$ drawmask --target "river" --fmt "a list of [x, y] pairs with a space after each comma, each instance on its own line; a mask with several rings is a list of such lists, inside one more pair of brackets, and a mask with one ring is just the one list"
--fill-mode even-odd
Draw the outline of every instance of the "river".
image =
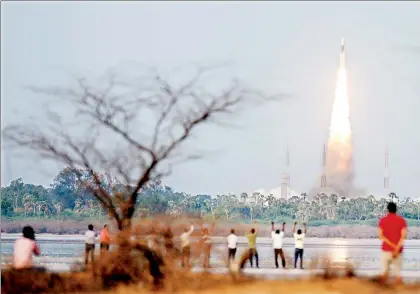
[[[311, 260], [315, 257], [321, 258], [328, 255], [334, 261], [340, 262], [347, 261], [353, 264], [359, 270], [379, 271], [380, 265], [380, 241], [376, 239], [344, 239], [322, 238], [306, 238], [305, 243], [304, 257], [305, 263], [305, 267], [308, 267]], [[83, 261], [84, 247], [84, 237], [81, 235], [63, 236], [49, 235], [37, 235], [37, 241], [41, 250], [41, 256], [35, 257], [34, 262], [37, 264], [42, 265], [53, 271], [65, 271], [70, 269], [72, 264]], [[411, 272], [411, 274], [420, 270], [420, 240], [406, 240], [404, 250], [404, 272]], [[273, 251], [270, 238], [261, 238], [257, 238], [257, 245], [260, 261], [260, 267], [268, 269], [274, 268]], [[214, 248], [211, 259], [211, 265], [216, 268], [225, 266], [223, 262], [227, 253], [226, 245], [226, 238], [218, 237], [213, 237]], [[2, 266], [9, 262], [13, 249], [13, 241], [20, 235], [8, 234], [1, 234], [1, 246]], [[293, 239], [285, 237], [283, 249], [289, 261], [293, 258], [294, 250]], [[238, 251], [237, 255], [240, 255], [246, 248], [246, 239], [239, 237]], [[96, 250], [99, 250], [99, 246], [96, 246]]]

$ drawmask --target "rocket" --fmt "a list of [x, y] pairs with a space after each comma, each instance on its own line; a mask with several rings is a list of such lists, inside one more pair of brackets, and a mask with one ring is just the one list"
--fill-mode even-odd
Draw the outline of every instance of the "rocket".
[[345, 68], [345, 50], [344, 45], [345, 47], [344, 38], [341, 38], [340, 56], [340, 68]]

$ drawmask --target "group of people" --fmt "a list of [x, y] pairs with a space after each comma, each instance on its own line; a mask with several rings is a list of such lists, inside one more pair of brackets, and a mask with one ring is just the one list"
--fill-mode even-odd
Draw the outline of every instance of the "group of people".
[[[94, 231], [94, 227], [92, 224], [88, 224], [88, 229], [85, 233], [85, 264], [86, 266], [89, 262], [89, 256], [93, 265], [94, 262], [95, 244], [98, 238], [98, 234]], [[100, 248], [100, 252], [102, 253], [109, 250], [111, 241], [108, 225], [105, 224], [99, 235]]]
[[[198, 244], [203, 256], [203, 262], [202, 264], [203, 268], [210, 268], [210, 258], [212, 247], [211, 234], [212, 236], [215, 225], [214, 221], [210, 229], [205, 227], [201, 224], [200, 236]], [[191, 268], [191, 261], [190, 263], [191, 255], [191, 244], [190, 237], [194, 231], [194, 227], [192, 224], [189, 229], [185, 228], [183, 233], [180, 236], [181, 260], [182, 267]]]
[[[35, 267], [32, 263], [33, 255], [38, 256], [41, 254], [40, 248], [36, 242], [34, 229], [30, 226], [24, 226], [22, 232], [22, 236], [15, 241], [13, 248], [13, 255], [12, 264], [14, 269], [26, 269], [31, 268], [38, 271], [45, 271], [45, 268], [41, 267]], [[94, 229], [93, 225], [90, 224], [87, 231], [85, 233], [85, 263], [87, 266], [90, 257], [93, 264], [94, 258], [95, 245], [98, 236]], [[99, 237], [101, 252], [109, 250], [111, 240], [108, 228], [108, 225], [105, 225]]]
[[[279, 268], [278, 257], [280, 256], [283, 269], [286, 267], [286, 260], [285, 255], [283, 251], [283, 240], [285, 232], [286, 223], [284, 221], [281, 229], [275, 229], [274, 221], [271, 224], [271, 235], [272, 243], [274, 251], [274, 261], [276, 268]], [[304, 230], [299, 229], [296, 231], [297, 222], [295, 222], [293, 228], [292, 232], [294, 237], [295, 243], [294, 262], [294, 266], [296, 269], [298, 260], [300, 260], [300, 268], [303, 269], [303, 259], [304, 241], [307, 230], [306, 224], [304, 222]], [[256, 266], [259, 269], [259, 257], [257, 249], [257, 236], [258, 232], [256, 227], [250, 229], [249, 233], [245, 235], [248, 241], [248, 245], [250, 266], [253, 267], [253, 260], [255, 256]], [[228, 256], [230, 263], [234, 260], [236, 255], [238, 239], [234, 229], [232, 228], [231, 233], [227, 238], [228, 250]]]
[[[389, 213], [380, 219], [379, 224], [379, 238], [382, 242], [381, 264], [382, 266], [382, 279], [387, 279], [391, 263], [392, 264], [398, 281], [402, 281], [401, 276], [403, 244], [407, 233], [407, 226], [404, 218], [396, 214], [397, 208], [396, 203], [390, 202], [387, 207]], [[34, 268], [32, 264], [32, 255], [40, 255], [40, 249], [35, 240], [35, 233], [32, 227], [26, 225], [23, 229], [23, 235], [15, 241], [13, 255], [13, 267], [18, 269]], [[283, 222], [281, 230], [275, 228], [274, 221], [271, 224], [271, 236], [274, 253], [274, 262], [277, 269], [279, 266], [278, 258], [280, 255], [282, 267], [286, 268], [286, 260], [283, 248], [283, 240], [285, 233], [286, 224]], [[195, 229], [193, 224], [189, 228], [185, 228], [183, 233], [180, 236], [180, 247], [181, 263], [183, 267], [191, 268], [191, 242], [190, 238]], [[215, 226], [214, 221], [210, 229], [201, 225], [200, 236], [198, 244], [202, 247], [203, 257], [203, 267], [207, 269], [210, 265], [210, 256], [212, 249], [212, 245], [211, 236]], [[306, 224], [303, 224], [303, 229], [296, 230], [297, 223], [295, 221], [292, 231], [295, 243], [294, 260], [294, 267], [297, 268], [297, 262], [300, 261], [299, 266], [303, 270], [303, 264], [304, 242], [307, 231]], [[93, 263], [94, 260], [95, 243], [98, 241], [98, 235], [94, 230], [93, 225], [89, 225], [85, 235], [85, 264], [88, 264], [90, 258]], [[259, 266], [259, 260], [257, 248], [257, 222], [256, 226], [252, 228], [246, 236], [248, 242], [249, 258], [251, 267], [253, 267], [253, 259], [255, 258], [257, 269]], [[231, 234], [227, 237], [228, 257], [230, 262], [234, 261], [237, 250], [238, 238], [233, 228]], [[173, 234], [169, 225], [163, 233], [163, 246], [168, 257], [174, 252]], [[99, 239], [101, 252], [108, 251], [111, 241], [109, 230], [106, 224], [99, 234]], [[156, 233], [153, 229], [148, 238], [148, 246], [153, 249], [156, 247]]]

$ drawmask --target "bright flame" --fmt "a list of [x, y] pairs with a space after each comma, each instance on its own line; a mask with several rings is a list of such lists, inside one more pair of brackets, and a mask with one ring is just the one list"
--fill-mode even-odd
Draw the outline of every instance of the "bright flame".
[[353, 164], [353, 153], [351, 128], [349, 115], [350, 111], [349, 102], [347, 91], [347, 74], [345, 66], [345, 54], [343, 51], [340, 55], [340, 66], [338, 72], [337, 81], [330, 125], [330, 129], [326, 162], [326, 167], [327, 185], [341, 195], [346, 196], [349, 194], [354, 192], [353, 179], [354, 181]]
[[349, 115], [349, 104], [347, 92], [347, 73], [345, 67], [340, 67], [338, 71], [338, 77], [337, 81], [335, 94], [335, 98], [333, 106], [330, 128], [329, 144], [334, 143], [339, 143], [343, 144], [350, 143], [351, 137], [351, 129]]

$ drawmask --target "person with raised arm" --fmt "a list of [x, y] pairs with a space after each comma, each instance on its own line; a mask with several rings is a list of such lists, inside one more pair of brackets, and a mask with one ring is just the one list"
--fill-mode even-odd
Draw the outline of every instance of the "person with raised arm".
[[272, 228], [271, 237], [272, 239], [274, 252], [275, 264], [276, 268], [279, 268], [278, 260], [278, 256], [280, 255], [282, 263], [282, 267], [285, 268], [286, 266], [286, 262], [283, 250], [282, 249], [284, 234], [286, 222], [283, 222], [281, 231], [278, 229], [275, 230], [274, 222], [273, 221], [271, 222]]
[[206, 229], [202, 223], [201, 228], [201, 240], [203, 244], [203, 252], [204, 256], [203, 261], [203, 268], [209, 268], [210, 266], [210, 259], [212, 247], [211, 235], [213, 234], [214, 229], [215, 225], [215, 221], [214, 220], [210, 229], [210, 231], [207, 227]]
[[237, 245], [238, 239], [237, 235], [235, 233], [235, 229], [232, 228], [231, 230], [231, 234], [227, 237], [228, 249], [228, 260], [230, 264], [235, 258], [236, 253], [237, 249]]
[[254, 223], [255, 227], [251, 228], [249, 233], [244, 236], [247, 237], [248, 241], [249, 252], [250, 258], [250, 266], [253, 267], [253, 257], [255, 257], [256, 261], [256, 267], [259, 268], [259, 258], [257, 249], [256, 245], [257, 233], [258, 233], [257, 228], [258, 223], [255, 221]]
[[294, 268], [298, 267], [297, 266], [297, 262], [299, 258], [300, 260], [300, 268], [303, 269], [303, 260], [304, 244], [304, 240], [307, 230], [306, 223], [302, 224], [304, 225], [304, 231], [303, 233], [301, 229], [298, 229], [296, 233], [296, 229], [297, 222], [295, 222], [293, 228], [293, 232], [295, 243], [295, 249]]
[[379, 238], [382, 242], [382, 253], [381, 257], [382, 269], [382, 279], [385, 283], [387, 279], [391, 263], [392, 264], [396, 277], [397, 284], [402, 282], [401, 274], [403, 245], [407, 231], [407, 225], [404, 218], [396, 214], [397, 210], [397, 206], [394, 202], [390, 202], [387, 207], [388, 211], [388, 214], [380, 219], [379, 224]]
[[186, 228], [184, 228], [184, 233], [180, 234], [181, 252], [181, 259], [182, 267], [187, 267], [188, 269], [191, 267], [190, 258], [191, 254], [190, 237], [194, 230], [194, 226], [192, 225], [191, 225], [189, 230]]

